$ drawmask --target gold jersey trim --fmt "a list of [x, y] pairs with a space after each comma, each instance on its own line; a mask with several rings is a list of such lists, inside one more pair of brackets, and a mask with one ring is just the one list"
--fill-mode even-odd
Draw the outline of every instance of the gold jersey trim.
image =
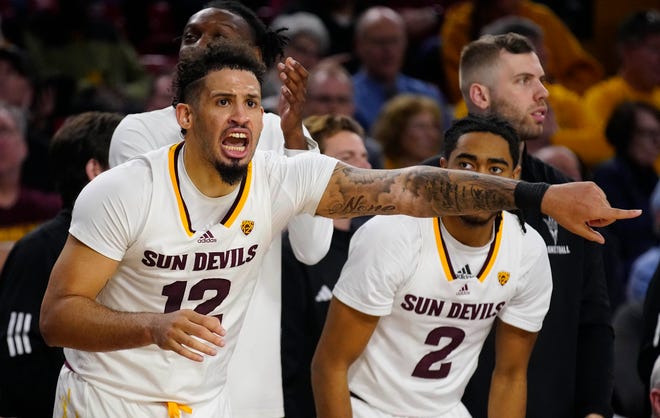
[[[181, 192], [179, 172], [177, 163], [180, 153], [183, 148], [184, 142], [180, 142], [171, 146], [168, 155], [168, 165], [170, 178], [176, 200], [183, 229], [190, 238], [197, 232], [193, 229], [188, 209]], [[220, 223], [228, 228], [232, 226], [244, 206], [249, 194], [252, 177], [252, 162], [249, 162], [247, 170], [247, 174], [241, 182], [239, 192], [233, 204], [225, 216]]]
[[[502, 228], [503, 220], [501, 213], [496, 216], [495, 223], [495, 237], [491, 243], [487, 257], [481, 269], [477, 275], [478, 281], [483, 282], [491, 270], [497, 257], [500, 247], [502, 236], [503, 226]], [[448, 281], [456, 280], [456, 276], [441, 232], [440, 217], [435, 217], [433, 223], [434, 233], [439, 257], [443, 270]]]

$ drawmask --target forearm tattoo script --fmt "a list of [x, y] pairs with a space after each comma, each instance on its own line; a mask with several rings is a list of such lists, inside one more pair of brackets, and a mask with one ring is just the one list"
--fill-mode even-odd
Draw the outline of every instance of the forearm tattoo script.
[[516, 183], [511, 180], [488, 175], [480, 175], [466, 171], [444, 170], [432, 167], [417, 166], [399, 170], [363, 170], [339, 164], [331, 178], [317, 213], [335, 218], [368, 215], [405, 214], [413, 216], [426, 217], [467, 213], [478, 211], [493, 211], [515, 208], [513, 193]]

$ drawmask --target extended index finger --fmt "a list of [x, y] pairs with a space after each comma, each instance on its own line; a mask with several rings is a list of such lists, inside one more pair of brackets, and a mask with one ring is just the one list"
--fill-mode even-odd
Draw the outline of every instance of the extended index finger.
[[618, 220], [622, 220], [634, 218], [640, 216], [643, 210], [637, 209], [629, 209], [607, 208], [603, 208], [603, 212], [599, 218], [587, 221], [589, 225], [595, 227], [599, 227], [606, 226]]

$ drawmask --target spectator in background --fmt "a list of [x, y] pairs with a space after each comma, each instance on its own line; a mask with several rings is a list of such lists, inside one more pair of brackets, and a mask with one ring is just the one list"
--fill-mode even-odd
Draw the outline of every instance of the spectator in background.
[[[594, 133], [591, 141], [587, 147], [590, 154], [589, 160], [596, 162], [601, 162], [613, 156], [615, 151], [607, 141], [605, 135], [605, 125], [616, 106], [624, 101], [645, 101], [660, 110], [660, 10], [642, 10], [631, 14], [621, 22], [618, 32], [616, 49], [620, 58], [620, 65], [617, 74], [592, 86], [584, 94], [584, 102], [590, 116], [589, 122]], [[655, 169], [660, 173], [660, 158], [655, 163]]]
[[329, 34], [322, 21], [314, 14], [303, 12], [298, 12], [288, 15], [281, 15], [275, 18], [271, 24], [271, 29], [275, 31], [284, 30], [282, 34], [289, 38], [287, 44], [284, 48], [283, 56], [294, 58], [307, 69], [311, 70], [326, 53], [329, 47], [330, 40]]
[[0, 100], [21, 110], [25, 114], [26, 122], [26, 136], [28, 147], [28, 152], [23, 165], [21, 177], [21, 183], [29, 187], [45, 191], [53, 191], [54, 187], [52, 183], [49, 171], [48, 150], [48, 145], [51, 135], [44, 127], [47, 123], [47, 116], [41, 112], [41, 104], [47, 99], [46, 95], [37, 100], [38, 92], [37, 81], [32, 62], [25, 51], [13, 45], [8, 45], [0, 48]]
[[[333, 219], [334, 230], [328, 254], [320, 261], [313, 265], [304, 264], [296, 259], [287, 235], [283, 239], [282, 254], [282, 367], [285, 413], [286, 418], [307, 418], [315, 416], [315, 408], [311, 386], [310, 371], [311, 360], [324, 324], [333, 289], [348, 255], [349, 244], [357, 224], [348, 219]], [[335, 115], [310, 116], [303, 121], [310, 133], [319, 144], [320, 152], [359, 168], [371, 168], [367, 158], [367, 151], [363, 142], [364, 132], [360, 125], [349, 116], [339, 114]]]
[[[660, 264], [660, 245], [657, 244], [650, 248], [636, 259], [634, 261], [631, 268], [626, 291], [627, 299], [641, 302], [645, 299], [649, 283], [656, 269]], [[653, 220], [653, 232], [656, 238], [660, 239], [660, 182], [657, 182], [650, 199], [650, 215]]]
[[[283, 50], [282, 57], [290, 57], [296, 60], [308, 71], [312, 70], [327, 51], [330, 41], [328, 32], [320, 18], [313, 14], [305, 12], [297, 12], [289, 15], [281, 15], [274, 19], [270, 26], [273, 31], [280, 32], [289, 39]], [[281, 82], [278, 69], [274, 66], [269, 69], [264, 83], [263, 100], [264, 108], [277, 113], [277, 107], [280, 96]]]
[[574, 181], [582, 181], [584, 177], [583, 172], [583, 168], [579, 159], [574, 152], [565, 146], [555, 145], [550, 145], [541, 148], [534, 152], [533, 156], [555, 168]]
[[627, 418], [646, 418], [650, 415], [643, 413], [647, 397], [644, 391], [644, 385], [635, 367], [640, 347], [643, 323], [642, 314], [642, 302], [630, 300], [623, 303], [616, 308], [613, 319], [613, 325], [615, 337], [614, 346], [614, 385], [612, 399], [612, 405], [615, 415]]
[[448, 90], [446, 92], [452, 103], [457, 103], [461, 98], [458, 75], [460, 55], [463, 47], [471, 41], [478, 38], [483, 27], [499, 18], [510, 15], [515, 15], [527, 18], [535, 22], [542, 28], [545, 35], [545, 45], [551, 53], [544, 67], [549, 81], [559, 83], [580, 94], [603, 77], [603, 70], [600, 65], [582, 46], [569, 29], [554, 12], [545, 5], [525, 0], [473, 0], [458, 3], [447, 10], [440, 34], [442, 49], [442, 59]]
[[21, 183], [22, 165], [28, 154], [28, 150], [26, 138], [26, 116], [23, 110], [0, 102], [0, 241], [16, 241], [41, 223], [50, 219], [56, 215], [61, 206], [61, 199], [56, 193], [47, 193], [26, 187]]
[[52, 416], [57, 379], [65, 358], [60, 347], [48, 347], [42, 337], [39, 328], [40, 307], [52, 268], [67, 238], [73, 204], [78, 194], [91, 179], [108, 168], [108, 151], [112, 133], [123, 116], [117, 114], [94, 112], [88, 112], [68, 118], [53, 138], [50, 149], [53, 163], [55, 181], [63, 199], [63, 207], [56, 217], [28, 234], [15, 244], [0, 275], [0, 342], [0, 369], [4, 375], [0, 382], [0, 416], [35, 417]]
[[443, 123], [441, 110], [436, 101], [428, 97], [417, 95], [403, 94], [390, 99], [383, 107], [372, 128], [372, 135], [383, 147], [385, 159], [384, 168], [401, 168], [416, 165], [440, 152], [442, 143], [442, 136], [441, 127]]
[[[656, 266], [652, 277], [648, 285], [643, 304], [642, 319], [642, 332], [639, 352], [637, 360], [637, 370], [642, 382], [645, 386], [645, 393], [650, 393], [652, 387], [649, 387], [652, 371], [655, 369], [654, 364], [660, 355], [660, 265]], [[649, 416], [652, 412], [648, 402], [645, 406], [645, 416]]]
[[156, 75], [152, 80], [150, 92], [146, 101], [144, 110], [145, 112], [166, 108], [172, 104], [172, 93], [171, 88], [173, 76], [172, 71], [163, 71]]
[[330, 35], [330, 41], [328, 54], [335, 56], [338, 60], [343, 61], [349, 60], [354, 42], [354, 35], [356, 22], [358, 18], [367, 6], [366, 2], [354, 0], [331, 0], [327, 1], [311, 0], [300, 0], [296, 1], [289, 1], [292, 5], [285, 10], [289, 13], [301, 10], [312, 13], [320, 17], [328, 31]]
[[356, 25], [355, 40], [355, 52], [360, 64], [360, 69], [353, 77], [355, 91], [356, 113], [356, 118], [366, 130], [370, 132], [373, 124], [386, 101], [398, 94], [407, 93], [425, 95], [435, 100], [440, 108], [447, 116], [442, 118], [443, 125], [442, 129], [449, 127], [451, 120], [451, 113], [442, 94], [435, 86], [430, 83], [407, 76], [401, 72], [403, 65], [407, 45], [406, 30], [404, 22], [400, 15], [395, 11], [387, 7], [377, 6], [368, 9], [361, 15]]
[[6, 103], [19, 108], [26, 112], [30, 110], [35, 95], [34, 80], [34, 73], [29, 58], [25, 52], [17, 46], [12, 45], [0, 46], [0, 99]]
[[[310, 71], [307, 83], [307, 98], [302, 114], [306, 118], [310, 116], [331, 114], [354, 117], [355, 111], [355, 106], [353, 84], [351, 77], [347, 70], [339, 64], [332, 62], [323, 62]], [[372, 168], [384, 168], [382, 146], [370, 136], [363, 136], [368, 153], [369, 161]]]
[[652, 192], [658, 181], [658, 176], [652, 166], [660, 154], [660, 110], [644, 102], [623, 102], [614, 109], [610, 116], [605, 129], [605, 135], [609, 143], [615, 150], [615, 157], [600, 165], [594, 172], [593, 180], [604, 190], [611, 204], [624, 208], [643, 208], [642, 215], [623, 226], [611, 225], [606, 227], [609, 232], [608, 246], [614, 239], [619, 243], [619, 255], [623, 268], [622, 275], [619, 279], [625, 288], [631, 265], [636, 258], [659, 242], [653, 230], [653, 216], [649, 205]]
[[26, 49], [34, 61], [39, 78], [46, 78], [57, 75], [67, 77], [76, 83], [76, 96], [75, 105], [77, 109], [88, 109], [92, 108], [123, 111], [136, 110], [145, 100], [149, 86], [149, 77], [139, 60], [136, 50], [122, 35], [110, 20], [103, 16], [102, 10], [103, 4], [78, 0], [58, 3], [59, 7], [39, 10], [30, 17], [24, 37]]

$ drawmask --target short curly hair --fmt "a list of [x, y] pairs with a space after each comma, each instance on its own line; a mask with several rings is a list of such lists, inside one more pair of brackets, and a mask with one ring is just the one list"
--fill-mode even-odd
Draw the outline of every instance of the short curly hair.
[[[204, 85], [200, 82], [211, 72], [224, 69], [241, 70], [253, 73], [262, 87], [266, 67], [247, 44], [227, 39], [222, 39], [210, 44], [205, 48], [195, 50], [180, 59], [172, 82], [173, 100], [173, 107], [180, 103], [198, 104], [200, 90]], [[183, 127], [181, 131], [182, 135], [186, 135], [186, 131]]]
[[177, 65], [174, 80], [173, 78], [174, 105], [181, 103], [194, 103], [198, 96], [198, 89], [201, 87], [198, 82], [211, 72], [225, 69], [242, 70], [252, 72], [262, 85], [266, 68], [247, 44], [224, 39], [209, 44], [207, 48], [196, 50], [182, 58]]

